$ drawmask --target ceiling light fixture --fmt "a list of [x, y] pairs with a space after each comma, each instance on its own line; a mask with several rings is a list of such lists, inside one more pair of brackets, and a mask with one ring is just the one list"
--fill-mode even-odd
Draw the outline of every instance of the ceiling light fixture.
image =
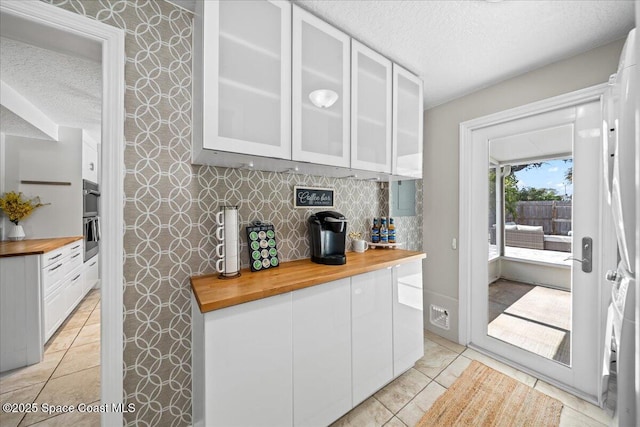
[[322, 108], [328, 108], [332, 106], [338, 99], [338, 95], [335, 91], [327, 89], [321, 89], [313, 91], [309, 94], [309, 98], [312, 103], [317, 107]]

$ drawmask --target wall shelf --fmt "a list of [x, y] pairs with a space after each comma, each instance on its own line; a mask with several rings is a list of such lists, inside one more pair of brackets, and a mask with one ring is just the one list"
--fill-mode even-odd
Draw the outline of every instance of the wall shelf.
[[48, 181], [39, 181], [21, 180], [20, 182], [21, 184], [30, 185], [43, 185], [62, 186], [71, 186], [71, 182]]

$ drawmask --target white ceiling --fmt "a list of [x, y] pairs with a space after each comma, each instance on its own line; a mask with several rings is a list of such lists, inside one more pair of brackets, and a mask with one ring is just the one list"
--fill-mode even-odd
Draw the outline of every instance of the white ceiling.
[[[102, 83], [101, 82], [101, 60], [102, 48], [99, 42], [62, 30], [8, 14], [0, 14], [0, 79], [31, 103], [57, 125], [85, 129], [95, 141], [100, 141]], [[2, 106], [0, 118], [0, 130], [5, 134], [44, 139], [51, 139], [20, 116]]]
[[[429, 108], [511, 77], [624, 37], [633, 25], [633, 1], [620, 0], [614, 1], [563, 0], [507, 1], [493, 3], [481, 0], [414, 1], [406, 0], [293, 0], [298, 4], [329, 22], [422, 77], [425, 89], [425, 107]], [[87, 129], [94, 138], [99, 140], [101, 83], [100, 46], [33, 29], [24, 22], [8, 21], [2, 16], [0, 46], [0, 78], [27, 98], [59, 125]], [[3, 109], [1, 113], [3, 132], [13, 125], [16, 135], [28, 133], [18, 117]], [[196, 0], [173, 0], [177, 4], [193, 12]]]
[[[424, 80], [424, 108], [432, 107], [545, 65], [586, 51], [624, 37], [634, 25], [633, 0], [611, 0], [550, 0], [489, 2], [481, 0], [385, 0], [292, 0], [297, 4], [322, 18], [417, 74]], [[173, 2], [193, 11], [196, 0], [174, 0]]]

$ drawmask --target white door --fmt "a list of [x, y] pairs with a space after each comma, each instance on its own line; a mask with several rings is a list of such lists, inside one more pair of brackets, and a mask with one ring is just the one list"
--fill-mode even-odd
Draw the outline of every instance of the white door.
[[[595, 101], [473, 131], [472, 156], [484, 156], [484, 165], [478, 162], [474, 163], [473, 175], [479, 177], [483, 174], [483, 179], [478, 179], [477, 194], [473, 194], [471, 203], [479, 203], [481, 199], [489, 212], [487, 180], [489, 140], [570, 124], [573, 128], [573, 216], [572, 220], [573, 254], [567, 253], [566, 258], [583, 259], [582, 239], [588, 237], [592, 239], [592, 272], [582, 271], [582, 262], [576, 261], [571, 264], [570, 295], [571, 302], [570, 333], [565, 338], [570, 340], [571, 356], [567, 364], [563, 364], [488, 334], [489, 312], [488, 296], [489, 292], [488, 279], [486, 215], [472, 215], [470, 240], [471, 264], [470, 345], [511, 361], [515, 364], [542, 375], [563, 388], [576, 392], [586, 398], [597, 402], [603, 331], [602, 314], [606, 302], [600, 300], [603, 273], [601, 260], [611, 254], [603, 253], [603, 248], [610, 248], [610, 238], [605, 235], [602, 224], [607, 222], [602, 174], [601, 147], [602, 141], [600, 133], [602, 118], [601, 101]], [[537, 261], [527, 267], [539, 265], [539, 282], [544, 283], [544, 261]], [[512, 261], [501, 257], [498, 262]], [[495, 265], [491, 272], [495, 274]]]
[[384, 269], [351, 277], [352, 352], [353, 386], [353, 403], [354, 407], [381, 388], [393, 378], [392, 298], [392, 268]]
[[417, 178], [422, 178], [423, 155], [423, 82], [416, 76], [396, 64], [393, 64], [393, 154], [392, 174]]
[[[293, 160], [343, 167], [349, 167], [350, 163], [350, 107], [350, 37], [313, 15], [294, 5], [293, 9], [292, 76], [292, 119], [293, 123], [292, 146], [292, 156]], [[328, 98], [335, 102], [327, 102]]]
[[[291, 3], [283, 1], [252, 0], [248, 1], [197, 2], [196, 29], [203, 34], [194, 40], [203, 51], [203, 55], [196, 55], [195, 71], [202, 75], [201, 93], [196, 89], [194, 95], [203, 105], [201, 116], [195, 116], [194, 137], [202, 140], [203, 148], [278, 158], [289, 159], [291, 154], [290, 136], [291, 88], [290, 83], [291, 51]], [[198, 133], [201, 126], [202, 134]]]
[[351, 341], [351, 322], [350, 279], [346, 278], [317, 286], [314, 286], [293, 292], [293, 425], [298, 426], [327, 426], [352, 408]]
[[351, 58], [352, 64], [351, 93], [351, 168], [387, 173], [391, 173], [392, 139], [391, 135], [392, 105], [392, 63], [386, 58], [355, 40], [352, 40]]

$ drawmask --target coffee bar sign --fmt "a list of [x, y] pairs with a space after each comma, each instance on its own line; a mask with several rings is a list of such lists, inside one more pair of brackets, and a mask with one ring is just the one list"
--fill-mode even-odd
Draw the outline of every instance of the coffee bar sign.
[[328, 208], [334, 208], [334, 189], [328, 188], [314, 188], [295, 186], [294, 189], [294, 208], [313, 208], [317, 207]]

